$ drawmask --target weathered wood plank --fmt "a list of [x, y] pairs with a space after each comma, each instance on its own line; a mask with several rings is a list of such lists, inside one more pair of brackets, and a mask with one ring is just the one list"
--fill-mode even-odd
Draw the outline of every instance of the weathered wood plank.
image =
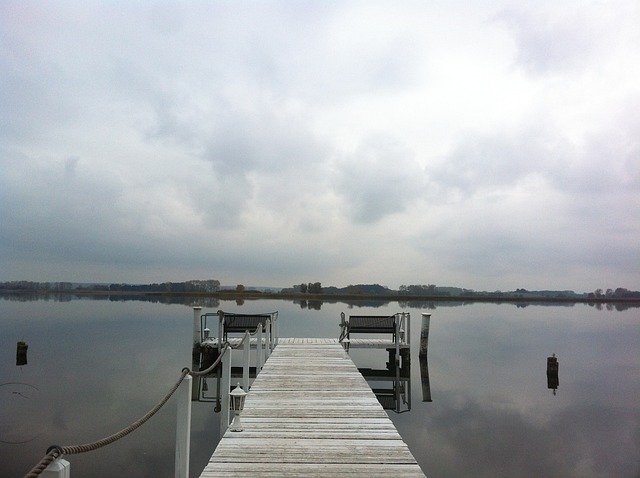
[[370, 477], [375, 476], [404, 478], [409, 477], [425, 477], [418, 465], [379, 464], [374, 467], [369, 464], [304, 464], [300, 463], [292, 464], [264, 463], [260, 464], [252, 463], [233, 463], [219, 464], [220, 472], [212, 472], [205, 470], [201, 476], [205, 478], [210, 478], [222, 476], [241, 476], [282, 477], [325, 477], [329, 476], [348, 477]]

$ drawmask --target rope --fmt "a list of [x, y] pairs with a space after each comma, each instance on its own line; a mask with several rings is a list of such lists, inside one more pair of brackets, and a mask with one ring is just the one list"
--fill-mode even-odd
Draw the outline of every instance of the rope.
[[187, 375], [197, 377], [209, 374], [220, 364], [224, 355], [231, 347], [230, 342], [225, 342], [224, 347], [216, 361], [204, 371], [192, 371], [187, 368], [183, 368], [179, 378], [175, 384], [160, 402], [145, 415], [124, 429], [112, 435], [97, 441], [87, 444], [67, 446], [52, 446], [48, 449], [46, 454], [35, 467], [26, 474], [24, 478], [36, 478], [54, 461], [63, 455], [78, 454], [96, 450], [100, 448], [108, 445], [124, 437], [134, 431], [145, 423], [159, 411], [175, 392]]
[[55, 460], [61, 455], [57, 446], [56, 449], [50, 451], [43, 457], [39, 463], [30, 470], [30, 472], [26, 474], [24, 478], [36, 478]]
[[213, 364], [206, 369], [201, 371], [189, 371], [188, 373], [193, 377], [197, 377], [207, 375], [212, 372], [216, 368], [217, 368], [221, 361], [227, 350], [231, 348], [230, 342], [225, 342], [224, 347], [216, 360]]
[[339, 337], [338, 342], [342, 342], [346, 337], [348, 335], [347, 328], [346, 326], [342, 331]]
[[348, 336], [349, 332], [349, 322], [345, 320], [345, 313], [341, 311], [341, 322], [339, 325], [341, 328], [341, 333], [338, 340], [340, 343]]
[[112, 443], [120, 439], [134, 431], [148, 421], [169, 399], [173, 395], [184, 379], [187, 374], [191, 373], [188, 368], [183, 369], [179, 379], [171, 389], [159, 403], [145, 415], [129, 426], [115, 434], [92, 443], [80, 445], [66, 446], [61, 447], [55, 446], [50, 448], [42, 459], [24, 478], [35, 478], [40, 475], [49, 464], [59, 457], [65, 454], [78, 454], [96, 450]]

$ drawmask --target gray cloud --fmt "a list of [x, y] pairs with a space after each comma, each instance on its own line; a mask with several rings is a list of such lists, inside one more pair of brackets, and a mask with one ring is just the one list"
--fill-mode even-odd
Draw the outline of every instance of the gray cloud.
[[37, 280], [176, 280], [200, 274], [223, 280], [291, 285], [299, 274], [325, 282], [355, 283], [369, 281], [391, 284], [455, 281], [464, 286], [505, 288], [551, 277], [565, 288], [594, 289], [601, 277], [616, 277], [622, 287], [639, 279], [632, 267], [638, 235], [638, 101], [632, 4], [622, 1], [614, 8], [583, 9], [579, 3], [528, 9], [491, 1], [466, 9], [405, 3], [365, 7], [357, 2], [326, 4], [299, 2], [212, 4], [171, 3], [144, 5], [83, 4], [74, 6], [5, 2], [0, 8], [0, 193], [2, 280], [23, 278]]
[[[614, 41], [616, 30], [615, 18], [611, 16], [610, 6], [591, 5], [589, 9], [552, 5], [532, 10], [526, 8], [509, 8], [496, 16], [496, 20], [504, 22], [512, 33], [518, 50], [517, 59], [527, 70], [535, 74], [551, 74], [564, 71], [581, 72], [591, 67], [593, 60], [598, 60], [604, 54], [609, 42]], [[617, 5], [618, 8], [626, 9], [625, 5]]]
[[355, 221], [365, 223], [376, 222], [388, 215], [405, 211], [415, 199], [420, 197], [421, 187], [425, 182], [424, 173], [415, 160], [414, 154], [401, 144], [390, 139], [378, 136], [370, 138], [342, 162], [336, 182], [336, 187], [339, 194], [343, 196], [347, 207]]

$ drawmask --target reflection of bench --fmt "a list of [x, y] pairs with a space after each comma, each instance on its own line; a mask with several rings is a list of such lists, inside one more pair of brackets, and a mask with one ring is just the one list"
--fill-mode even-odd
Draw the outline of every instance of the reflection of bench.
[[386, 316], [354, 316], [349, 316], [347, 338], [350, 338], [350, 333], [373, 333], [380, 334], [389, 333], [393, 335], [393, 341], [396, 342], [396, 315]]

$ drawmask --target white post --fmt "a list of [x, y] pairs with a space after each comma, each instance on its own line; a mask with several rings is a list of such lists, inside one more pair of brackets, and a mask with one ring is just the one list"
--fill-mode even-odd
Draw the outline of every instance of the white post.
[[230, 347], [222, 360], [222, 371], [220, 388], [221, 402], [221, 413], [220, 436], [221, 438], [223, 436], [229, 426], [229, 415], [230, 417], [229, 408], [229, 398], [231, 378], [231, 370], [232, 350]]
[[176, 438], [175, 463], [175, 478], [189, 478], [190, 437], [191, 427], [191, 410], [192, 388], [192, 379], [191, 375], [186, 375], [179, 387], [177, 391], [177, 415]]
[[193, 343], [198, 345], [201, 341], [201, 330], [200, 315], [202, 307], [195, 306], [197, 307], [193, 307]]
[[278, 328], [279, 328], [278, 321], [278, 314], [276, 311], [272, 325], [273, 327], [273, 337], [274, 335], [273, 344], [273, 348], [275, 348], [278, 344], [279, 335]]
[[411, 407], [411, 380], [407, 380], [405, 383], [406, 388], [406, 392], [408, 408], [410, 411]]
[[223, 311], [218, 311], [218, 323], [219, 321], [218, 328], [218, 351], [221, 351], [224, 337], [223, 324], [224, 315]]
[[245, 339], [243, 345], [243, 372], [242, 377], [243, 381], [242, 388], [248, 392], [249, 388], [249, 380], [250, 382], [249, 372], [250, 366], [251, 336], [250, 332], [247, 330], [245, 333]]
[[257, 336], [256, 351], [256, 377], [262, 367], [264, 362], [264, 354], [263, 341], [262, 343], [263, 337], [263, 328], [262, 324], [259, 324], [257, 329], [256, 338]]
[[266, 331], [265, 342], [265, 358], [268, 359], [270, 355], [271, 349], [270, 340], [271, 342], [271, 337], [272, 327], [270, 319], [267, 319], [265, 323], [265, 328], [266, 326], [265, 333]]
[[405, 333], [405, 339], [407, 344], [410, 345], [411, 330], [410, 317], [410, 313], [406, 313]]
[[62, 458], [58, 458], [48, 465], [46, 469], [41, 472], [40, 476], [44, 478], [70, 478], [70, 463]]
[[406, 342], [406, 331], [405, 327], [406, 327], [405, 313], [400, 313], [400, 314], [396, 316], [399, 320], [400, 325], [399, 326], [399, 339], [401, 344], [407, 343]]
[[400, 366], [400, 321], [401, 319], [400, 314], [396, 314], [395, 323], [395, 331], [396, 329], [395, 338], [395, 364], [396, 368]]

